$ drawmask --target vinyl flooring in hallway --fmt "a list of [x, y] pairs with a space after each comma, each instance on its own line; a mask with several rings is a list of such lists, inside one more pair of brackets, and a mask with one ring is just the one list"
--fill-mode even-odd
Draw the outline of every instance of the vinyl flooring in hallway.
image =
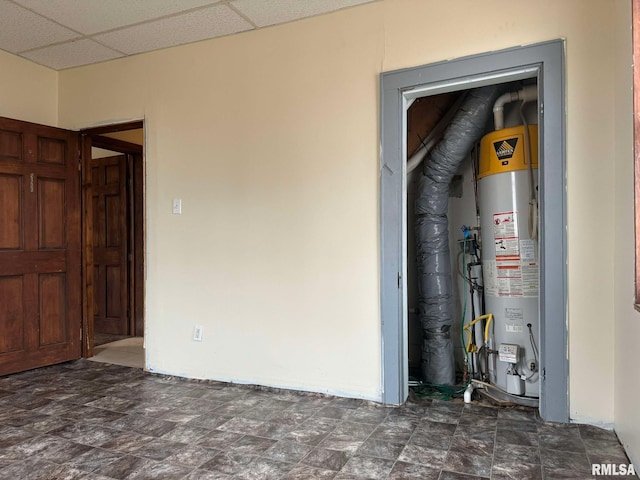
[[135, 368], [81, 360], [0, 378], [0, 479], [132, 480], [313, 479], [437, 479], [442, 480], [591, 478], [591, 463], [629, 463], [624, 451], [613, 432], [589, 426], [547, 424], [539, 420], [534, 412], [433, 400], [412, 400], [402, 407], [390, 408], [363, 401], [284, 391], [273, 391], [215, 382], [201, 382], [151, 374]]
[[114, 364], [116, 365], [140, 368], [144, 368], [144, 339], [141, 337], [129, 337], [99, 345], [94, 347], [94, 356], [89, 359], [91, 361]]

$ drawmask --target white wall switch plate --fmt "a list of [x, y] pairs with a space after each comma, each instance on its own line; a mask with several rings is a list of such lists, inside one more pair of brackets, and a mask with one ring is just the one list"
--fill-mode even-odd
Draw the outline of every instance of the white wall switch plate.
[[175, 214], [181, 214], [182, 212], [182, 200], [179, 198], [174, 198], [172, 202], [172, 213]]
[[203, 331], [203, 327], [200, 325], [195, 325], [194, 330], [193, 340], [196, 341], [200, 342], [202, 341]]

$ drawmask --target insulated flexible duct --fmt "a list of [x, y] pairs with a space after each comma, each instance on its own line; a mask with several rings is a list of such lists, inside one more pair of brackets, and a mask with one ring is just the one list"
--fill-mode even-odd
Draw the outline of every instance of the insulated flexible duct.
[[449, 246], [447, 209], [450, 183], [460, 164], [483, 134], [498, 92], [496, 87], [484, 87], [470, 91], [441, 140], [432, 150], [424, 163], [422, 174], [419, 180], [417, 198], [415, 203], [419, 301], [419, 313], [423, 332], [422, 369], [424, 380], [432, 384], [455, 385], [455, 366], [451, 330], [453, 312], [451, 266]]

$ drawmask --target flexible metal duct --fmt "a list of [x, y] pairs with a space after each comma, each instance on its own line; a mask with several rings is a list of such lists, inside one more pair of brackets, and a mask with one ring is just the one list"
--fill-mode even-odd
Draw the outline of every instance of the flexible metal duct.
[[470, 150], [485, 132], [486, 123], [492, 113], [492, 108], [498, 92], [496, 87], [484, 87], [470, 91], [445, 133], [442, 139], [429, 154], [424, 163], [422, 175], [419, 179], [417, 198], [415, 203], [419, 300], [419, 313], [423, 331], [422, 372], [426, 383], [450, 385], [455, 384], [455, 366], [452, 341], [450, 333], [453, 315], [451, 266], [449, 246], [447, 209], [450, 182]]

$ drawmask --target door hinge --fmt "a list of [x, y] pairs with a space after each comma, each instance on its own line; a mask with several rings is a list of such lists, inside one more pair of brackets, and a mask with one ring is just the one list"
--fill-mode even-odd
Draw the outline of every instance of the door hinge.
[[401, 273], [399, 273], [397, 275], [397, 279], [398, 287], [400, 290], [402, 283], [402, 277]]
[[77, 151], [78, 155], [78, 171], [81, 172], [82, 170], [82, 158], [81, 151], [79, 150]]

